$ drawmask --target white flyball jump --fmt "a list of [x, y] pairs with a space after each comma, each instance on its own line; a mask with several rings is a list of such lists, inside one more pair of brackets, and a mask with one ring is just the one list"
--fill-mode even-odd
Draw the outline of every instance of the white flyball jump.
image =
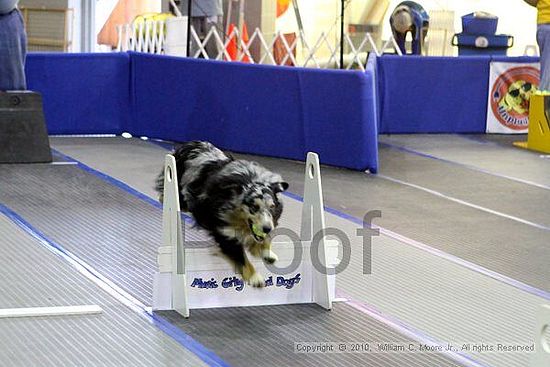
[[248, 254], [249, 259], [259, 273], [265, 276], [266, 286], [262, 288], [254, 288], [244, 283], [228, 261], [220, 255], [218, 248], [215, 244], [205, 247], [186, 246], [181, 217], [175, 159], [171, 154], [166, 155], [165, 168], [162, 246], [158, 250], [158, 261], [159, 269], [154, 278], [153, 295], [153, 310], [174, 310], [187, 318], [191, 309], [310, 303], [315, 303], [330, 311], [335, 295], [335, 279], [334, 268], [338, 262], [338, 241], [324, 239], [325, 220], [319, 161], [317, 154], [309, 152], [307, 156], [302, 214], [301, 235], [293, 235], [282, 229], [280, 237], [288, 237], [291, 241], [283, 242], [273, 241], [273, 251], [280, 257], [275, 266], [283, 269], [279, 270]]

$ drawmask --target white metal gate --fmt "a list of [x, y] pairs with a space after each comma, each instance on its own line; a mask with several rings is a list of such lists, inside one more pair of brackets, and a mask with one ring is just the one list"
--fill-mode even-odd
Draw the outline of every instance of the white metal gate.
[[[243, 61], [255, 64], [286, 65], [290, 62], [294, 66], [321, 68], [340, 68], [339, 43], [330, 42], [327, 34], [322, 33], [315, 43], [309, 44], [303, 33], [297, 34], [294, 40], [290, 44], [281, 32], [275, 34], [268, 37], [264, 36], [259, 28], [256, 28], [247, 41], [243, 37], [240, 31], [235, 27], [229, 35], [221, 34], [216, 27], [211, 28], [202, 41], [195, 30], [191, 25], [191, 41], [196, 51], [189, 57], [230, 61]], [[143, 23], [122, 25], [117, 27], [119, 39], [117, 51], [133, 51], [160, 54], [164, 53], [166, 38], [166, 26], [164, 21], [148, 21]], [[349, 34], [344, 34], [344, 47], [350, 50], [344, 56], [344, 68], [365, 70], [367, 55], [372, 52], [379, 56], [388, 48], [401, 56], [401, 51], [392, 37], [379, 50], [371, 34], [367, 32], [359, 44], [353, 42]], [[274, 55], [274, 47], [278, 40], [283, 47], [286, 54], [278, 61]], [[214, 41], [218, 51], [217, 55], [209, 55], [206, 50], [206, 45]], [[231, 43], [236, 46], [237, 54], [232, 54], [227, 50]], [[260, 52], [254, 56], [250, 50], [254, 47], [259, 48]], [[328, 56], [319, 57], [321, 49], [326, 56], [328, 50]]]

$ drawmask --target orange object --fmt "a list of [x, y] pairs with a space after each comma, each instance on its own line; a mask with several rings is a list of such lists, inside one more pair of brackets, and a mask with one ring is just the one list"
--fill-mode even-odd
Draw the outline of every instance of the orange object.
[[279, 17], [287, 11], [289, 7], [290, 3], [291, 0], [277, 0], [277, 4], [276, 17]]
[[[240, 45], [237, 44], [237, 40], [236, 36], [232, 34], [235, 28], [235, 26], [232, 22], [229, 27], [229, 35], [232, 35], [230, 40], [226, 48], [227, 52], [230, 56], [230, 60], [233, 61], [239, 60], [239, 55], [242, 50], [240, 50]], [[244, 23], [242, 33], [242, 40], [244, 44], [248, 44], [249, 40], [248, 32], [247, 28], [246, 23]], [[242, 62], [250, 63], [250, 58], [245, 54], [242, 58]]]
[[229, 27], [229, 35], [232, 35], [230, 40], [226, 48], [226, 50], [229, 55], [231, 61], [236, 60], [237, 58], [237, 42], [236, 37], [232, 34], [235, 28], [235, 26], [232, 22]]

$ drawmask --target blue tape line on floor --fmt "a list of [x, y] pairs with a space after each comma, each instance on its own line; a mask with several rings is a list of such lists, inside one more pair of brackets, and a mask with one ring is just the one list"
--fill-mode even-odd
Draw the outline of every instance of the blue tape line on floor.
[[87, 165], [77, 160], [54, 149], [51, 151], [56, 155], [63, 158], [68, 161], [76, 162], [80, 168], [87, 172], [92, 174], [117, 187], [141, 199], [158, 208], [162, 209], [162, 204], [146, 195], [138, 191], [125, 183], [99, 171], [94, 169]]
[[[99, 171], [77, 160], [54, 149], [52, 149], [52, 154], [64, 159], [69, 162], [73, 162], [77, 164], [80, 168], [89, 173], [96, 176], [113, 185], [123, 190], [152, 205], [157, 208], [162, 210], [163, 207], [161, 203], [142, 193], [123, 182]], [[195, 224], [194, 220], [189, 216], [183, 213], [182, 212], [182, 217], [186, 223], [193, 225]]]
[[98, 285], [103, 289], [107, 290], [112, 296], [143, 316], [165, 333], [208, 365], [212, 367], [229, 367], [229, 365], [213, 352], [208, 349], [178, 328], [162, 318], [147, 311], [144, 305], [131, 297], [116, 289], [104, 280], [107, 279], [75, 255], [65, 249], [61, 245], [50, 239], [34, 227], [27, 221], [13, 210], [0, 203], [0, 212], [28, 234], [37, 240], [45, 247], [52, 252], [70, 263], [81, 273]]

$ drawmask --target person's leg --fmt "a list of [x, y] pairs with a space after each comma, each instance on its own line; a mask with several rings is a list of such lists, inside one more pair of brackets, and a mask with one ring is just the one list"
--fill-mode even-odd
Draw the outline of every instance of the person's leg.
[[422, 38], [422, 30], [415, 25], [412, 29], [411, 32], [412, 37], [411, 46], [412, 51], [411, 51], [413, 55], [421, 55], [422, 49], [421, 36]]
[[0, 90], [26, 90], [26, 80], [24, 70], [24, 65], [26, 53], [26, 39], [24, 27], [22, 19], [18, 11], [14, 11], [8, 14], [0, 15]]
[[24, 87], [21, 89], [26, 89], [27, 87], [25, 69], [26, 60], [27, 52], [27, 36], [24, 22], [23, 17], [20, 11], [18, 9], [17, 12], [19, 16], [21, 28], [19, 34], [20, 32], [21, 59], [23, 68], [20, 70], [22, 71], [21, 76], [21, 82], [20, 84]]
[[[191, 17], [191, 24], [197, 34], [198, 38], [202, 41], [204, 39], [205, 33], [204, 35], [203, 17]], [[200, 45], [198, 45], [196, 39], [193, 37], [191, 37], [190, 57], [195, 57], [195, 55], [200, 48]], [[197, 56], [197, 57], [201, 58], [202, 56], [203, 58], [202, 53]]]
[[[217, 33], [223, 41], [223, 32], [220, 31], [223, 26], [219, 21], [221, 17], [215, 16], [211, 17], [205, 18], [205, 37], [209, 33], [212, 28], [217, 28], [218, 32]], [[221, 52], [221, 48], [216, 39], [212, 36], [207, 44], [205, 48], [210, 59], [216, 59], [220, 52]]]
[[541, 73], [541, 78], [539, 86], [539, 89], [544, 90], [550, 90], [550, 25], [539, 25], [537, 32], [537, 42], [539, 46], [540, 51]]
[[395, 40], [403, 55], [407, 54], [406, 45], [406, 34], [398, 33], [400, 32], [393, 31], [393, 36]]
[[426, 27], [421, 29], [420, 34], [421, 39], [420, 40], [420, 50], [419, 54], [423, 55], [427, 55], [426, 45], [426, 41], [428, 33], [428, 28]]

